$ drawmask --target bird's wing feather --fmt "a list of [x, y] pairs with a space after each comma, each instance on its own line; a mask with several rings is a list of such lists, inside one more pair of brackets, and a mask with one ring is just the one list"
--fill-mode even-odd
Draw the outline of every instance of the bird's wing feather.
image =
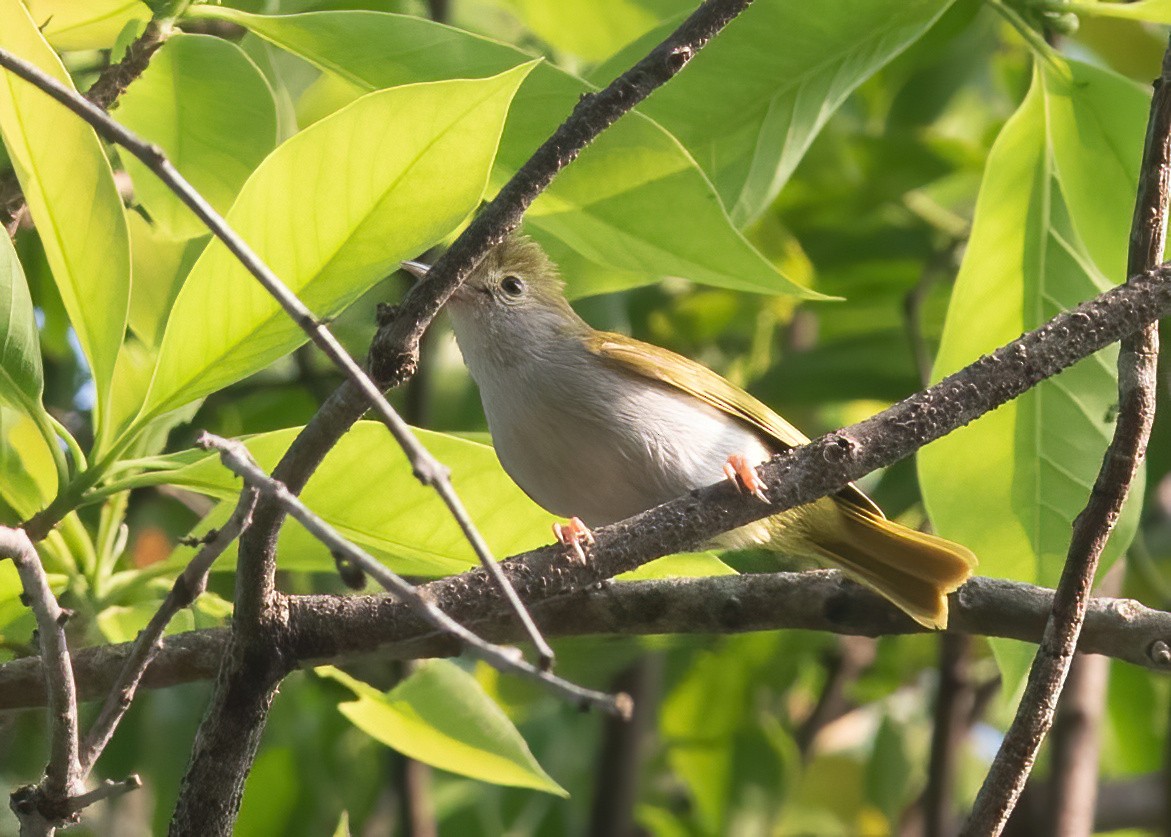
[[[586, 340], [588, 349], [600, 358], [623, 371], [665, 384], [697, 398], [718, 410], [743, 422], [762, 434], [768, 444], [778, 452], [807, 443], [809, 439], [781, 416], [761, 402], [703, 365], [663, 348], [615, 333], [595, 332]], [[852, 483], [835, 496], [882, 518], [882, 513], [876, 504]]]

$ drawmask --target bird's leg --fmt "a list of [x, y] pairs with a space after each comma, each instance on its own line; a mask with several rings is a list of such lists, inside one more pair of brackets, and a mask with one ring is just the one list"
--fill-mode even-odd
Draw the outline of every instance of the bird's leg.
[[723, 470], [726, 477], [738, 490], [748, 492], [763, 502], [768, 503], [768, 498], [764, 491], [766, 483], [760, 479], [755, 469], [743, 454], [733, 454], [728, 457]]
[[571, 517], [565, 524], [555, 523], [552, 528], [555, 536], [560, 544], [571, 547], [579, 560], [584, 565], [586, 561], [586, 552], [582, 545], [583, 541], [588, 546], [593, 544], [595, 539], [590, 529], [577, 517]]

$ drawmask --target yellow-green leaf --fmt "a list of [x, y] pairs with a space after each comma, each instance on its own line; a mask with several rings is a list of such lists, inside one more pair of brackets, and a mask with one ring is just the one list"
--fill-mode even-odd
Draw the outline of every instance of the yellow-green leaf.
[[60, 50], [108, 49], [113, 46], [117, 37], [131, 21], [147, 21], [151, 16], [150, 10], [141, 0], [24, 0], [32, 17], [51, 45]]
[[[818, 295], [791, 282], [749, 244], [732, 222], [710, 182], [680, 143], [659, 125], [637, 112], [623, 117], [588, 146], [534, 203], [526, 216], [526, 231], [539, 239], [561, 264], [571, 295], [580, 296], [651, 282], [666, 274], [702, 283], [758, 293], [787, 293], [814, 299]], [[370, 11], [335, 11], [283, 16], [251, 15], [224, 7], [198, 6], [192, 13], [241, 24], [257, 35], [364, 90], [451, 77], [476, 77], [498, 71], [528, 57], [515, 47], [418, 18]], [[544, 63], [533, 71], [518, 92], [502, 138], [492, 183], [499, 186], [519, 168], [593, 86], [559, 69]]]
[[1166, 24], [1171, 23], [1171, 0], [1137, 0], [1137, 2], [1120, 2], [1116, 0], [1087, 0], [1083, 2], [1071, 2], [1055, 8], [1092, 16], [1103, 16]]
[[[247, 182], [228, 215], [228, 221], [312, 311], [320, 317], [332, 317], [405, 259], [434, 244], [461, 222], [480, 201], [512, 96], [534, 64], [528, 63], [489, 78], [410, 85], [371, 93], [289, 139], [270, 155]], [[176, 300], [163, 337], [158, 364], [141, 420], [160, 414], [256, 372], [306, 341], [304, 333], [218, 240], [212, 242], [196, 262]]]
[[368, 735], [407, 756], [439, 768], [493, 784], [529, 788], [564, 797], [569, 794], [541, 768], [518, 731], [499, 706], [484, 691], [475, 678], [448, 660], [427, 660], [390, 692], [383, 693], [333, 667], [320, 667], [314, 670], [353, 691], [358, 700], [339, 704], [339, 711]]
[[[953, 0], [838, 0], [832, 3], [810, 3], [787, 0], [757, 0], [696, 56], [678, 78], [654, 91], [639, 108], [679, 138], [711, 178], [736, 224], [744, 224], [758, 217], [775, 198], [822, 127], [852, 91], [926, 31], [949, 7]], [[602, 84], [635, 62], [678, 25], [677, 18], [649, 32], [591, 74], [592, 79]]]
[[28, 286], [16, 252], [8, 236], [2, 235], [0, 243], [0, 397], [36, 421], [45, 420], [41, 397], [43, 389], [43, 378], [38, 331]]
[[[277, 119], [273, 95], [259, 69], [237, 45], [218, 37], [180, 34], [172, 36], [154, 55], [147, 69], [120, 98], [117, 114], [123, 124], [161, 147], [179, 172], [221, 213], [227, 213], [245, 180], [276, 144]], [[157, 225], [174, 238], [187, 238], [206, 233], [206, 227], [156, 176], [134, 158], [128, 157], [125, 163], [135, 185], [135, 193]]]
[[[418, 484], [405, 457], [380, 423], [360, 421], [343, 437], [310, 480], [302, 495], [304, 502], [347, 537], [377, 555], [400, 574], [434, 576], [465, 570], [476, 563], [475, 555], [435, 492]], [[550, 525], [555, 519], [528, 499], [503, 471], [491, 447], [433, 431], [416, 429], [419, 438], [435, 457], [451, 467], [453, 484], [495, 556], [506, 556], [551, 542]], [[165, 481], [230, 501], [239, 491], [239, 481], [213, 457], [195, 451], [170, 458], [177, 465], [196, 456], [197, 461], [175, 470], [141, 476], [139, 484]], [[277, 554], [282, 569], [330, 571], [334, 564], [325, 547], [311, 538], [304, 529], [292, 521], [283, 528]], [[299, 427], [253, 436], [245, 443], [262, 468], [270, 471], [298, 433]], [[354, 474], [361, 474], [365, 490], [354, 492]], [[180, 548], [174, 560], [181, 562], [190, 552]]]
[[[37, 89], [5, 71], [0, 74], [0, 130], [40, 236], [60, 295], [91, 369], [95, 385], [97, 426], [104, 420], [115, 362], [125, 329], [130, 286], [129, 242], [124, 214], [111, 169], [98, 138], [89, 126]], [[0, 46], [35, 64], [67, 86], [72, 86], [67, 72], [19, 0], [0, 0]]]
[[[1055, 61], [1037, 70], [1024, 102], [1003, 129], [990, 154], [978, 200], [972, 233], [953, 294], [933, 375], [938, 379], [1124, 278], [1130, 203], [1135, 190], [1147, 108], [1146, 97], [1137, 86], [1114, 74], [1087, 65]], [[980, 560], [981, 574], [1052, 586], [1059, 576], [1069, 546], [1072, 521], [1086, 504], [1112, 430], [1117, 391], [1114, 347], [1085, 360], [976, 422], [925, 448], [919, 455], [919, 475], [926, 504], [938, 533], [972, 547]], [[1140, 478], [1103, 557], [1103, 569], [1128, 546], [1136, 528], [1143, 482]], [[1009, 682], [1019, 675], [1029, 653], [1000, 642], [994, 645]]]

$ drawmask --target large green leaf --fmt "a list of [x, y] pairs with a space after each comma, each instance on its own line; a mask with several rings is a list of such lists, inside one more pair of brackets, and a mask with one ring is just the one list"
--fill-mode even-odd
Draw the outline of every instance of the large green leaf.
[[108, 49], [113, 46], [117, 37], [128, 24], [134, 21], [147, 21], [151, 16], [150, 9], [140, 0], [34, 0], [25, 0], [31, 16], [51, 44], [60, 50]]
[[[287, 140], [264, 161], [245, 185], [227, 220], [312, 311], [322, 317], [333, 316], [407, 258], [434, 244], [461, 222], [480, 200], [512, 96], [533, 65], [526, 64], [489, 78], [404, 86], [370, 94]], [[178, 295], [164, 334], [158, 364], [141, 419], [158, 415], [258, 371], [307, 340], [301, 330], [218, 239], [202, 253]]]
[[[1027, 98], [1005, 126], [992, 149], [981, 187], [972, 234], [950, 304], [934, 375], [938, 379], [1124, 278], [1130, 196], [1134, 195], [1147, 106], [1140, 88], [1102, 69], [1054, 60], [1036, 72]], [[1069, 545], [1072, 521], [1086, 504], [1112, 430], [1116, 391], [1115, 348], [1095, 355], [970, 425], [923, 449], [918, 460], [923, 495], [938, 533], [969, 545], [979, 557], [981, 574], [1053, 586], [1059, 576]], [[1134, 534], [1141, 495], [1129, 504], [1103, 557], [1103, 569], [1126, 548]], [[999, 642], [998, 653], [1003, 665], [1010, 655]]]
[[[347, 537], [380, 556], [401, 574], [434, 576], [464, 570], [476, 563], [475, 555], [437, 495], [414, 479], [408, 462], [380, 423], [360, 421], [345, 435], [309, 481], [302, 495], [304, 502]], [[434, 456], [451, 467], [453, 484], [495, 555], [504, 556], [534, 548], [551, 541], [550, 526], [554, 518], [535, 505], [506, 475], [491, 448], [486, 445], [420, 429], [415, 431]], [[240, 483], [216, 458], [199, 453], [196, 461], [179, 469], [140, 477], [140, 484], [162, 481], [187, 487], [226, 500], [236, 497]], [[334, 566], [327, 550], [297, 524], [283, 527], [279, 551], [281, 567], [288, 569], [328, 571]], [[265, 470], [271, 470], [300, 430], [292, 428], [247, 438], [248, 449]], [[192, 459], [189, 452], [165, 460], [177, 464]], [[360, 474], [364, 490], [355, 490], [355, 474]]]
[[[227, 212], [246, 179], [276, 144], [276, 113], [273, 95], [258, 68], [237, 45], [217, 37], [181, 34], [172, 36], [156, 53], [147, 69], [119, 100], [118, 117], [126, 126], [161, 146], [177, 169], [220, 213]], [[132, 157], [125, 162], [135, 185], [135, 194], [159, 226], [178, 239], [206, 233], [206, 227], [157, 177]]]
[[560, 796], [569, 796], [539, 765], [522, 737], [500, 707], [485, 692], [474, 677], [449, 660], [425, 660], [411, 675], [385, 694], [335, 668], [322, 666], [314, 670], [353, 691], [358, 700], [338, 704], [338, 709], [363, 732], [407, 756], [439, 768], [493, 784], [530, 788]]
[[[789, 0], [757, 0], [695, 57], [677, 79], [655, 91], [639, 108], [677, 136], [709, 175], [736, 224], [742, 225], [758, 216], [774, 199], [826, 121], [853, 90], [923, 34], [954, 0], [846, 0], [828, 4], [793, 2]], [[600, 83], [627, 68], [680, 23], [677, 19], [648, 33], [591, 74]]]
[[[572, 294], [579, 296], [647, 282], [666, 274], [739, 290], [815, 296], [782, 277], [744, 238], [732, 224], [710, 182], [677, 140], [648, 118], [631, 113], [602, 134], [553, 183], [527, 213], [527, 229], [558, 256]], [[457, 76], [483, 76], [526, 58], [517, 48], [425, 20], [386, 13], [345, 11], [273, 17], [253, 16], [227, 8], [200, 6], [192, 13], [236, 22], [283, 49], [300, 56], [362, 90]], [[493, 181], [500, 185], [518, 169], [592, 87], [556, 67], [541, 65], [534, 70], [518, 93], [503, 135]]]
[[[65, 308], [91, 368], [96, 392], [98, 427], [105, 416], [112, 373], [125, 328], [130, 287], [129, 243], [124, 213], [109, 163], [95, 134], [84, 122], [27, 83], [6, 72], [0, 74], [0, 132], [19, 178]], [[65, 85], [71, 86], [68, 74], [19, 0], [0, 0], [0, 45], [40, 67]]]

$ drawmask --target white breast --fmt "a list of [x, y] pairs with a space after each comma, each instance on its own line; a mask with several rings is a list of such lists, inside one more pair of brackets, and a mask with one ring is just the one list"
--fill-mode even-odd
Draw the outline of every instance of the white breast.
[[692, 397], [664, 385], [627, 376], [578, 349], [555, 359], [537, 358], [505, 370], [474, 370], [498, 456], [506, 471], [529, 496], [552, 513], [566, 517], [577, 515], [590, 527], [617, 521], [719, 480], [728, 455], [742, 453], [754, 464], [767, 460], [769, 452], [756, 433], [738, 421]]

